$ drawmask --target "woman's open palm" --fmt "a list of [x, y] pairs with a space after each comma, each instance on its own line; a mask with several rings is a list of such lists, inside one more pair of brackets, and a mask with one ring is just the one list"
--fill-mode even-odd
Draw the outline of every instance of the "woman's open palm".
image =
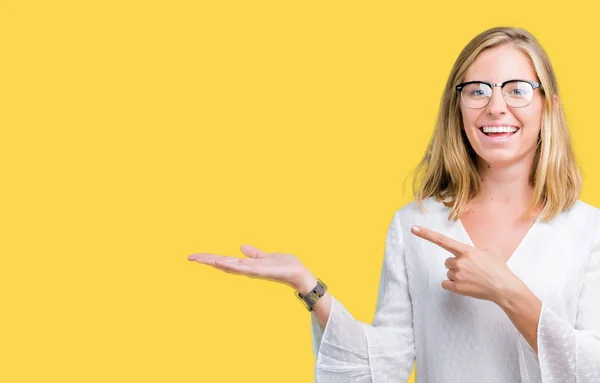
[[214, 267], [228, 273], [245, 275], [254, 278], [259, 278], [283, 283], [295, 288], [307, 270], [300, 260], [295, 255], [280, 253], [267, 253], [247, 244], [243, 244], [240, 249], [248, 258], [240, 258], [229, 256], [225, 256], [207, 253], [199, 253], [188, 256], [188, 260], [194, 261]]

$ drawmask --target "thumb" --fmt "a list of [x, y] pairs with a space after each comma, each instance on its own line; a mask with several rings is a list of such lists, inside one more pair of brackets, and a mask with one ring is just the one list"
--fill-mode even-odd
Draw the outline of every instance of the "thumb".
[[262, 251], [257, 248], [254, 247], [247, 244], [242, 244], [240, 250], [247, 256], [253, 258], [262, 259], [260, 258], [265, 258], [269, 255], [267, 253]]

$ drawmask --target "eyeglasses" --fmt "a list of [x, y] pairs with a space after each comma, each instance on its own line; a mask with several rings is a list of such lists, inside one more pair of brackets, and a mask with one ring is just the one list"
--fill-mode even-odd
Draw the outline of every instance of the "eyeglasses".
[[543, 89], [540, 83], [526, 80], [511, 80], [498, 84], [491, 83], [480, 81], [471, 81], [459, 84], [455, 87], [461, 94], [462, 101], [466, 107], [473, 109], [485, 108], [491, 100], [493, 87], [501, 87], [503, 99], [508, 106], [519, 108], [529, 105], [533, 97], [534, 90], [538, 88]]

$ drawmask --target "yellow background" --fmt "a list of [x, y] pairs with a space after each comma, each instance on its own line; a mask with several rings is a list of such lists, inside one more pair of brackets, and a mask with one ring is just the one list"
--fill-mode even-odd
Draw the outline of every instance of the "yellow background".
[[395, 210], [411, 200], [409, 175], [421, 156], [431, 134], [443, 86], [455, 58], [466, 43], [480, 31], [496, 25], [524, 26], [537, 36], [554, 62], [578, 158], [586, 177], [582, 200], [600, 207], [600, 169], [597, 165], [599, 131], [597, 74], [599, 66], [597, 6], [551, 4], [546, 1], [467, 2], [237, 1], [0, 1], [0, 161], [1, 165], [0, 382], [309, 382], [314, 379], [309, 314], [286, 286], [229, 274], [186, 260], [188, 253], [205, 252], [240, 256], [239, 246], [245, 242], [269, 251], [297, 254], [359, 320], [371, 322], [374, 311], [386, 231]]

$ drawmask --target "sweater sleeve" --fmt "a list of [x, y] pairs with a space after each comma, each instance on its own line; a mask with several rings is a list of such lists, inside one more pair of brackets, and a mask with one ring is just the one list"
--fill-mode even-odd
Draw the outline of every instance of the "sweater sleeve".
[[538, 353], [536, 357], [533, 351], [523, 339], [522, 345], [529, 354], [529, 360], [535, 360], [539, 368], [537, 372], [529, 373], [529, 380], [537, 375], [543, 383], [557, 382], [564, 383], [600, 383], [600, 234], [596, 246], [592, 249], [587, 266], [578, 300], [576, 320], [574, 325], [543, 303], [538, 324], [537, 335]]
[[394, 215], [388, 230], [375, 315], [371, 325], [356, 320], [335, 297], [332, 297], [332, 306], [328, 320], [324, 330], [320, 325], [315, 315], [311, 312], [311, 320], [313, 340], [313, 351], [316, 358], [315, 367], [315, 379], [317, 383], [339, 383], [343, 382], [376, 383], [405, 382], [409, 378], [415, 359], [412, 306], [411, 298], [408, 289], [407, 276], [404, 257], [402, 233], [400, 227], [399, 210]]

